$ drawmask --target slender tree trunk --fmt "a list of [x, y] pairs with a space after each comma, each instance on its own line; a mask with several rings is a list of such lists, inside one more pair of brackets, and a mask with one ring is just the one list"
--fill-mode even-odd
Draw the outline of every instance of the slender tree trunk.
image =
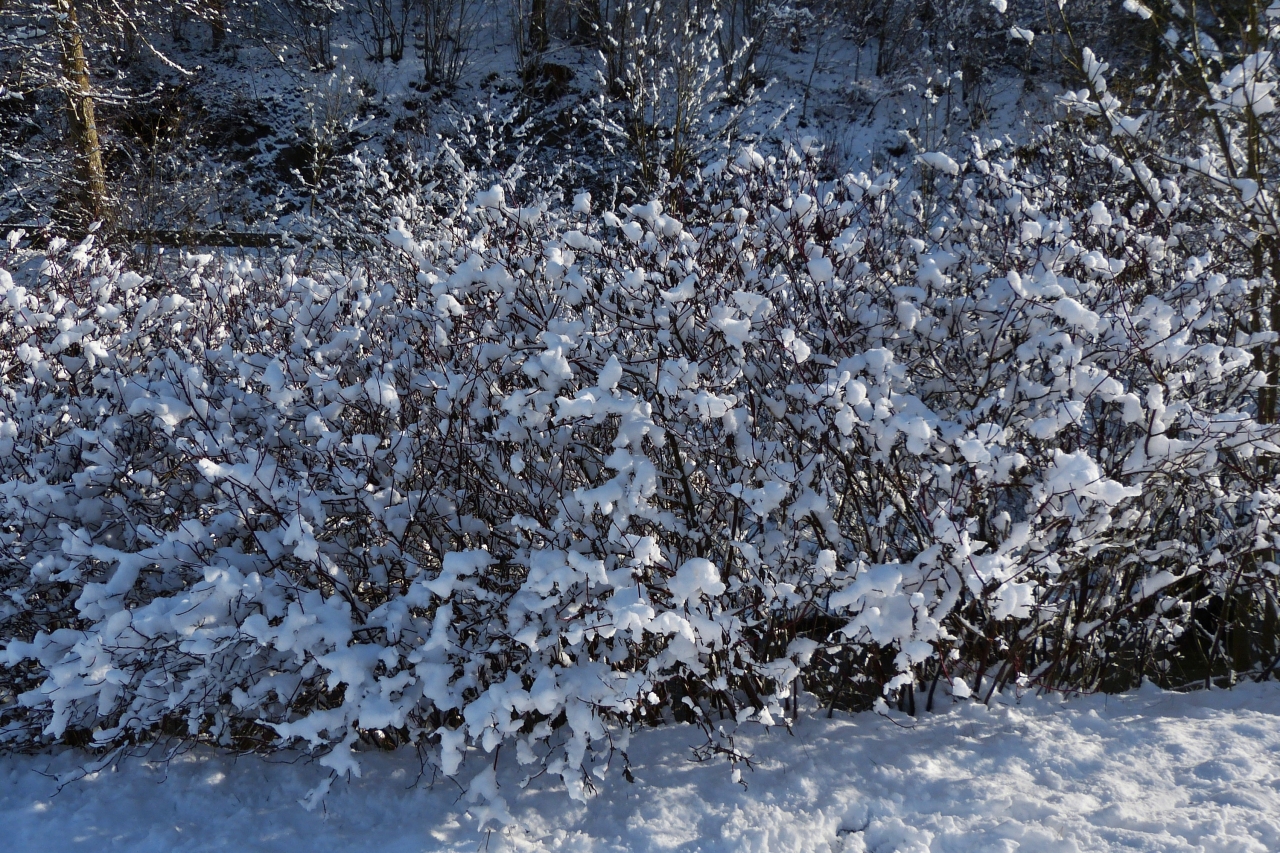
[[[1267, 371], [1267, 386], [1263, 389], [1266, 393], [1263, 404], [1259, 406], [1259, 422], [1270, 424], [1277, 422], [1277, 402], [1280, 395], [1280, 350], [1275, 342], [1268, 344]], [[1280, 243], [1275, 236], [1269, 236], [1267, 241], [1271, 257], [1270, 326], [1271, 332], [1280, 329], [1280, 273]]]
[[[1274, 341], [1266, 346], [1267, 352], [1266, 366], [1267, 384], [1259, 393], [1259, 422], [1266, 424], [1276, 424], [1280, 399], [1280, 350]], [[1255, 262], [1257, 278], [1262, 279], [1261, 254], [1264, 244], [1270, 255], [1271, 277], [1269, 299], [1269, 331], [1280, 331], [1280, 277], [1280, 242], [1273, 233], [1258, 238], [1259, 259]], [[1260, 187], [1262, 183], [1264, 148], [1262, 127], [1251, 105], [1247, 110], [1247, 148], [1249, 176]], [[1249, 5], [1246, 32], [1246, 45], [1252, 55], [1262, 48], [1260, 21], [1261, 4], [1254, 2]]]
[[529, 45], [532, 52], [539, 55], [545, 52], [549, 45], [548, 10], [547, 0], [532, 0], [529, 28]]
[[74, 0], [57, 0], [56, 5], [62, 52], [63, 70], [67, 87], [73, 139], [76, 149], [76, 161], [84, 207], [94, 220], [103, 220], [107, 214], [107, 190], [101, 148], [96, 122], [91, 80], [87, 63]]
[[577, 32], [579, 40], [583, 43], [593, 43], [601, 39], [601, 17], [599, 5], [599, 0], [581, 0], [577, 9]]
[[[1253, 277], [1261, 283], [1250, 295], [1250, 330], [1256, 334], [1264, 331], [1262, 320], [1263, 299], [1264, 255], [1265, 236], [1259, 236], [1251, 248]], [[1258, 392], [1258, 420], [1262, 423], [1268, 423], [1269, 403], [1268, 398], [1270, 389], [1264, 385]], [[1260, 373], [1266, 373], [1267, 346], [1260, 343], [1255, 345], [1252, 353], [1254, 369]]]
[[225, 10], [223, 0], [212, 0], [209, 4], [211, 35], [211, 47], [215, 50], [220, 49], [224, 42], [227, 32]]

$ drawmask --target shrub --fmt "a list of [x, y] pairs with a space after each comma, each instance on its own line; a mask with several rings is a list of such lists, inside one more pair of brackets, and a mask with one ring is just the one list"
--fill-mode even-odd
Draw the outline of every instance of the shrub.
[[[921, 171], [817, 181], [813, 146], [768, 159], [748, 148], [685, 185], [677, 212], [656, 201], [594, 213], [590, 197], [516, 205], [517, 184], [500, 184], [433, 212], [413, 234], [400, 219], [356, 265], [256, 267], [246, 260], [187, 255], [179, 268], [144, 279], [87, 241], [36, 252], [11, 238], [0, 281], [0, 503], [0, 743], [27, 748], [66, 738], [105, 749], [170, 734], [254, 750], [304, 743], [337, 773], [358, 772], [356, 744], [427, 743], [444, 774], [457, 774], [466, 749], [513, 743], [519, 762], [560, 777], [577, 798], [625, 752], [630, 726], [675, 717], [704, 725], [710, 748], [737, 757], [720, 721], [783, 724], [799, 679], [834, 705], [910, 702], [926, 681], [958, 697], [1003, 685], [1092, 688], [1143, 675], [1162, 677], [1169, 661], [1228, 612], [1275, 612], [1273, 429], [1252, 418], [1258, 383], [1241, 319], [1257, 286], [1194, 225], [1202, 212], [1170, 182], [1158, 210], [1118, 180], [1102, 196], [1084, 193], [1110, 165], [1047, 142], [1038, 148], [921, 155]], [[1206, 666], [1254, 669], [1276, 650], [1264, 620], [1237, 619], [1239, 658], [1214, 639]], [[507, 817], [489, 768], [471, 783], [485, 819]]]

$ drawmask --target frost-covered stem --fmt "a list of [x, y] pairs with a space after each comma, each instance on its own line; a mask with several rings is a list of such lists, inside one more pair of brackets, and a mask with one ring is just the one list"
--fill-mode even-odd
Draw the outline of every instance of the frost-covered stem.
[[1263, 585], [1263, 591], [1269, 611], [1272, 628], [1272, 641], [1276, 648], [1276, 652], [1268, 664], [1263, 667], [1254, 679], [1257, 684], [1269, 679], [1270, 675], [1280, 663], [1280, 643], [1275, 642], [1278, 638], [1275, 632], [1275, 626], [1280, 623], [1280, 605], [1271, 589]]
[[[669, 451], [678, 470], [683, 493], [686, 520], [690, 533], [697, 533], [702, 524], [697, 508], [698, 505], [693, 492], [688, 473], [682, 454], [671, 429], [666, 429], [666, 438]], [[706, 536], [700, 536], [696, 541], [696, 552], [698, 557], [704, 557], [706, 548]]]
[[[1188, 47], [1192, 58], [1189, 63], [1177, 49], [1171, 52], [1194, 70], [1196, 91], [1203, 98], [1211, 98], [1212, 88], [1206, 61], [1201, 50], [1202, 34], [1199, 28], [1199, 14], [1197, 0], [1190, 0], [1190, 12], [1187, 17], [1191, 30], [1191, 37]], [[1236, 178], [1238, 174], [1238, 166], [1235, 160], [1233, 147], [1229, 144], [1229, 137], [1221, 114], [1214, 110], [1207, 110], [1229, 177]]]
[[[1224, 631], [1230, 620], [1228, 613], [1232, 603], [1235, 590], [1242, 576], [1244, 568], [1243, 560], [1233, 572], [1227, 587], [1222, 595], [1221, 611], [1207, 658], [1207, 669], [1205, 677], [1204, 688], [1209, 689], [1212, 685], [1213, 661], [1216, 656], [1223, 637]], [[1233, 665], [1228, 664], [1228, 676], [1233, 682], [1234, 670]]]
[[[1272, 424], [1277, 421], [1277, 399], [1280, 394], [1280, 348], [1274, 340], [1267, 345], [1268, 354], [1266, 366], [1267, 384], [1259, 393], [1259, 423]], [[1280, 235], [1268, 234], [1265, 239], [1271, 255], [1270, 284], [1270, 331], [1280, 330]]]

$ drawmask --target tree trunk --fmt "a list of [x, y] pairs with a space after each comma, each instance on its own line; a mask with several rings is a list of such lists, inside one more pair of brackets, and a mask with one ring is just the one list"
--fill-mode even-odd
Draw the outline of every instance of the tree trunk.
[[84, 207], [94, 220], [103, 220], [107, 213], [107, 190], [100, 142], [96, 123], [92, 87], [74, 0], [57, 0], [57, 16], [61, 43], [63, 69], [68, 97], [73, 139], [76, 150], [76, 165]]
[[226, 15], [223, 0], [212, 0], [209, 4], [209, 21], [211, 29], [211, 46], [214, 51], [222, 47], [227, 33], [226, 22]]
[[577, 32], [579, 43], [590, 44], [599, 42], [603, 43], [601, 25], [601, 15], [598, 0], [580, 0], [577, 10]]
[[529, 30], [529, 46], [532, 53], [540, 55], [546, 51], [549, 46], [548, 7], [547, 0], [532, 0]]

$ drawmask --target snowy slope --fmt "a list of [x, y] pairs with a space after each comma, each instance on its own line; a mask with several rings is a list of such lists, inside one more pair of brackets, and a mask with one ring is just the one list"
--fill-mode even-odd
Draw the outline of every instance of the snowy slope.
[[[804, 715], [791, 736], [779, 731], [739, 739], [754, 756], [755, 769], [744, 774], [745, 787], [733, 783], [725, 763], [689, 761], [695, 730], [679, 726], [636, 734], [631, 747], [635, 784], [610, 773], [588, 806], [573, 802], [542, 779], [520, 791], [518, 764], [501, 754], [498, 775], [519, 825], [484, 837], [452, 780], [428, 786], [411, 751], [365, 756], [363, 779], [335, 784], [323, 807], [308, 813], [296, 801], [321, 778], [319, 766], [196, 751], [164, 764], [134, 761], [68, 785], [59, 794], [51, 776], [74, 767], [72, 755], [0, 758], [0, 824], [10, 851], [130, 850], [135, 851], [257, 850], [286, 851], [493, 851], [854, 851], [951, 853], [1005, 851], [1280, 851], [1280, 685], [1267, 685], [1184, 695], [1148, 690], [1130, 696], [1024, 700], [1018, 707], [965, 705], [919, 719]], [[486, 766], [477, 758], [463, 777]]]

